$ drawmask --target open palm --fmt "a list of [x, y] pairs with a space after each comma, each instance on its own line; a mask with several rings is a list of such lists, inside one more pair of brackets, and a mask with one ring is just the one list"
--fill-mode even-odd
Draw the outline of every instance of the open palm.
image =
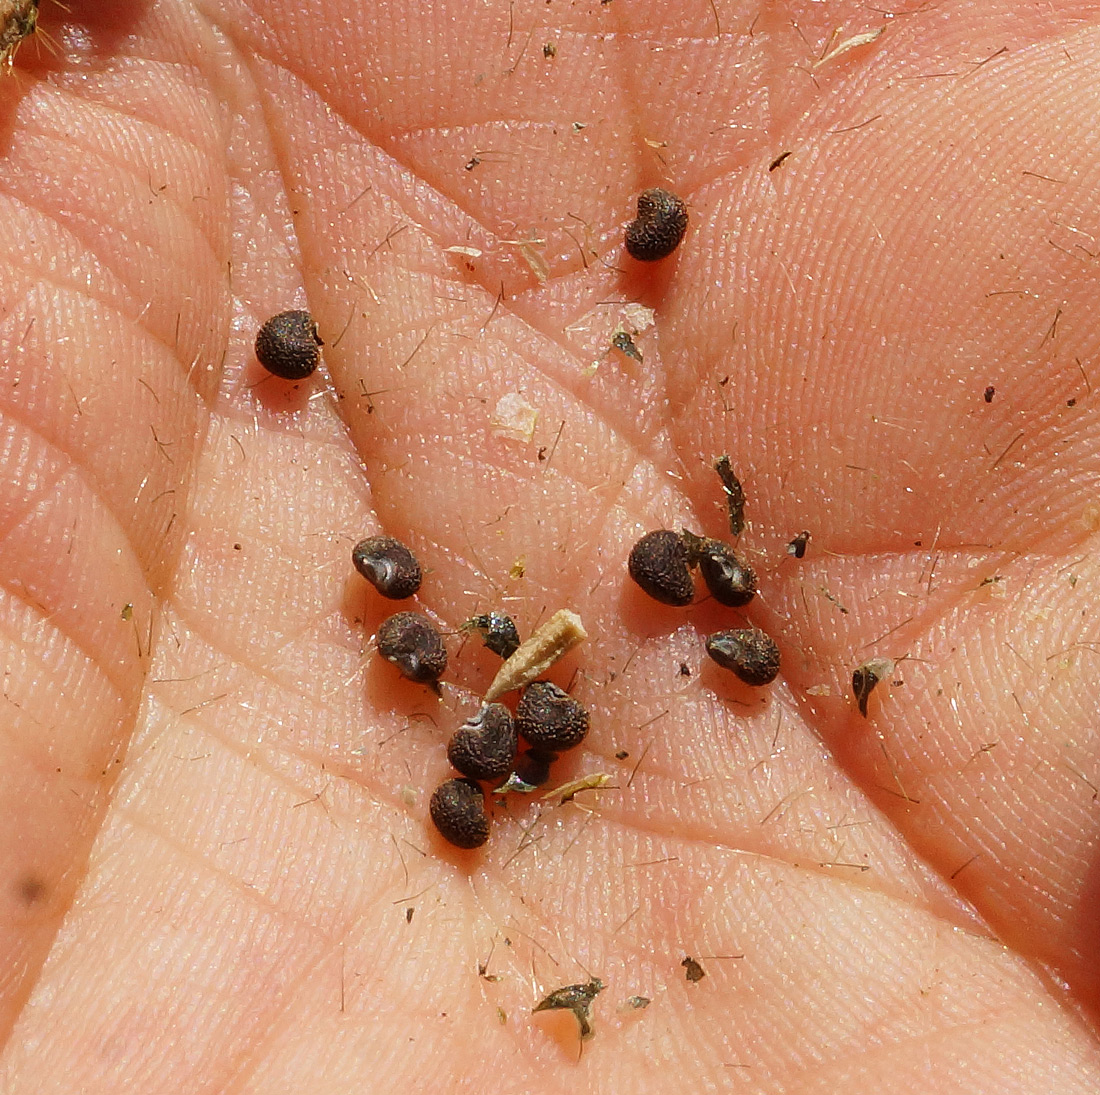
[[[852, 1], [620, 0], [202, 5], [70, 2], [41, 12], [56, 52], [28, 41], [0, 88], [4, 128], [0, 523], [2, 1002], [4, 1093], [541, 1092], [1094, 1092], [1100, 1082], [1097, 680], [1100, 438], [1095, 423], [1099, 7], [956, 1], [889, 16]], [[457, 629], [473, 613], [504, 608], [525, 633], [562, 606], [580, 612], [591, 638], [551, 673], [590, 708], [593, 732], [553, 777], [611, 776], [573, 801], [511, 796], [479, 853], [452, 850], [427, 823], [427, 796], [447, 773], [446, 740], [500, 663]], [[654, 527], [726, 531], [714, 457], [728, 452], [749, 497], [742, 548], [760, 575], [761, 593], [743, 614], [704, 600], [684, 610], [650, 602], [625, 577], [630, 544]], [[452, 632], [443, 696], [405, 681], [371, 651], [386, 605], [351, 570], [352, 544], [383, 529], [414, 546], [426, 571], [418, 602]], [[288, 307], [310, 307], [326, 343], [324, 369], [298, 386], [266, 377], [251, 352], [258, 323]], [[654, 184], [684, 195], [692, 221], [680, 251], [652, 267], [627, 258], [621, 236], [638, 191]], [[702, 636], [747, 619], [770, 631], [784, 654], [779, 681], [754, 691], [705, 659]], [[530, 1014], [547, 992], [594, 976], [604, 981], [583, 1055], [569, 1014]], [[852, 668], [872, 657], [902, 659], [860, 716], [849, 693]], [[804, 529], [812, 535], [801, 561], [785, 545]]]

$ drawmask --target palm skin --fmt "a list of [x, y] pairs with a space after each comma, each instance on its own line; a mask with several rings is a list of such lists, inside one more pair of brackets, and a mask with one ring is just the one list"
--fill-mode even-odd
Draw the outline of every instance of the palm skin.
[[[0, 496], [4, 665], [4, 1092], [351, 1092], [1093, 1092], [1100, 1078], [1095, 688], [1097, 434], [1093, 419], [1097, 6], [1020, 14], [1018, 4], [957, 4], [888, 17], [856, 4], [535, 3], [182, 7], [165, 3], [43, 9], [57, 55], [25, 45], [4, 88], [4, 358]], [[511, 799], [483, 852], [456, 852], [429, 829], [426, 799], [446, 773], [445, 740], [492, 678], [495, 658], [455, 633], [443, 696], [401, 680], [371, 653], [370, 637], [389, 610], [351, 571], [351, 545], [382, 529], [413, 544], [427, 572], [419, 603], [450, 628], [491, 607], [510, 610], [524, 632], [562, 605], [581, 613], [591, 638], [551, 674], [588, 705], [594, 729], [554, 779], [605, 771], [612, 783], [567, 803]], [[626, 581], [625, 559], [638, 534], [660, 526], [723, 534], [722, 494], [710, 462], [726, 451], [745, 484], [750, 525], [740, 542], [762, 581], [749, 609], [656, 606]], [[299, 386], [265, 379], [250, 350], [257, 325], [272, 312], [309, 305], [326, 342], [324, 371]], [[688, 199], [692, 221], [680, 252], [653, 267], [626, 258], [621, 233], [639, 189], [660, 183]], [[770, 689], [744, 688], [705, 660], [701, 636], [747, 618], [780, 640], [784, 671]], [[603, 981], [583, 1055], [568, 1013], [530, 1014], [542, 996], [593, 976]], [[869, 657], [903, 658], [860, 717], [849, 693], [850, 671]], [[609, 347], [619, 325], [635, 326], [641, 363]], [[813, 536], [801, 562], [784, 545], [804, 528]]]

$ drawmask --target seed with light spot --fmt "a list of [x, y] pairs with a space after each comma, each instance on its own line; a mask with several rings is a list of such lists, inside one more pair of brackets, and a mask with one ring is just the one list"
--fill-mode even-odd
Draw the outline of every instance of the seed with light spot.
[[433, 683], [443, 674], [447, 665], [447, 653], [440, 634], [430, 619], [419, 613], [408, 611], [398, 613], [388, 618], [380, 625], [377, 635], [378, 650], [382, 657], [396, 665], [403, 675], [410, 680], [420, 683]]
[[448, 758], [453, 767], [468, 778], [482, 781], [499, 780], [511, 772], [517, 756], [518, 744], [514, 720], [508, 708], [499, 702], [485, 705], [453, 734], [448, 747]]
[[456, 847], [467, 849], [480, 848], [488, 839], [490, 828], [489, 819], [485, 812], [484, 796], [478, 784], [470, 780], [455, 778], [446, 781], [433, 792], [429, 806], [431, 819], [443, 838]]
[[544, 750], [559, 752], [573, 748], [582, 742], [589, 729], [589, 715], [583, 706], [553, 682], [536, 680], [525, 689], [518, 705], [516, 719], [517, 730], [530, 744]]
[[673, 253], [681, 243], [687, 228], [688, 216], [685, 204], [679, 196], [660, 188], [650, 188], [643, 191], [637, 199], [637, 216], [626, 229], [625, 244], [627, 251], [634, 259], [645, 262], [660, 260]]
[[373, 536], [359, 542], [352, 551], [353, 564], [359, 573], [370, 582], [381, 595], [390, 599], [403, 599], [413, 596], [420, 588], [422, 575], [420, 564], [410, 549], [397, 539], [387, 536]]
[[718, 540], [699, 537], [684, 529], [681, 535], [687, 549], [690, 565], [698, 565], [708, 589], [716, 601], [726, 606], [740, 607], [749, 603], [755, 594], [757, 586], [756, 573], [734, 551], [732, 547]]
[[756, 628], [720, 631], [709, 636], [706, 641], [706, 651], [718, 665], [730, 670], [745, 683], [754, 686], [761, 686], [771, 683], [777, 676], [780, 665], [780, 656], [778, 648], [774, 641], [762, 631]]
[[649, 596], [665, 604], [683, 606], [690, 604], [694, 595], [694, 584], [690, 573], [688, 552], [680, 536], [670, 530], [660, 530], [645, 534], [632, 548], [628, 563], [628, 570], [631, 577]]
[[314, 372], [320, 360], [320, 347], [324, 345], [319, 335], [315, 321], [307, 310], [291, 310], [277, 314], [266, 321], [260, 329], [255, 340], [255, 356], [269, 372], [278, 377], [289, 380], [302, 380]]

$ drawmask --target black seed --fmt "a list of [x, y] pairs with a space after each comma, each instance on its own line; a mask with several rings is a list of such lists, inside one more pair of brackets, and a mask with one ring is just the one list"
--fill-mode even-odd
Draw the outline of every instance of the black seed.
[[388, 618], [380, 625], [377, 635], [378, 648], [382, 657], [396, 665], [404, 677], [419, 683], [436, 682], [447, 667], [447, 653], [439, 633], [432, 622], [425, 615], [410, 611], [398, 613]]
[[749, 603], [755, 595], [757, 584], [755, 572], [737, 556], [730, 546], [720, 541], [696, 536], [684, 529], [681, 535], [688, 553], [689, 565], [698, 565], [708, 589], [716, 601], [726, 606], [740, 607]]
[[316, 324], [309, 312], [302, 310], [290, 310], [279, 314], [267, 320], [260, 329], [255, 339], [255, 351], [257, 359], [273, 375], [289, 380], [299, 380], [308, 377], [316, 368], [320, 359], [319, 348], [324, 345], [318, 333]]
[[479, 712], [464, 723], [453, 735], [448, 747], [448, 759], [455, 769], [468, 778], [485, 781], [497, 780], [511, 773], [517, 755], [518, 745], [515, 725], [510, 710], [501, 703], [492, 703], [483, 706]]
[[579, 745], [589, 731], [589, 716], [584, 707], [555, 684], [548, 681], [534, 681], [524, 691], [517, 708], [516, 729], [532, 746], [551, 751], [564, 751]]
[[692, 983], [696, 983], [703, 979], [706, 975], [705, 971], [699, 962], [691, 956], [685, 956], [680, 963], [685, 970], [685, 975], [688, 982]]
[[995, 387], [991, 385], [986, 387], [983, 394], [984, 399], [987, 404], [992, 403], [995, 393]]
[[811, 535], [808, 531], [804, 531], [799, 534], [787, 544], [787, 552], [795, 558], [800, 559], [804, 557], [807, 545]]
[[519, 635], [514, 622], [510, 616], [498, 611], [493, 612], [472, 617], [462, 625], [463, 629], [476, 631], [481, 635], [484, 645], [493, 653], [506, 660], [520, 645]]
[[756, 628], [720, 631], [709, 636], [706, 641], [706, 649], [711, 658], [719, 665], [730, 670], [744, 682], [751, 685], [760, 686], [771, 683], [777, 676], [780, 664], [779, 651], [774, 641], [762, 631]]
[[683, 239], [688, 221], [686, 206], [681, 198], [662, 188], [652, 188], [642, 191], [637, 200], [637, 218], [628, 225], [625, 236], [625, 245], [628, 252], [636, 260], [648, 262], [663, 259], [675, 251]]
[[744, 517], [745, 498], [742, 486], [738, 478], [734, 473], [728, 455], [723, 455], [715, 462], [714, 467], [721, 481], [727, 500], [729, 526], [732, 535], [736, 537], [742, 533], [745, 524]]
[[868, 711], [868, 701], [871, 694], [881, 681], [894, 672], [896, 664], [893, 660], [884, 658], [876, 658], [868, 661], [856, 668], [852, 675], [852, 687], [860, 713], [866, 718]]
[[390, 599], [404, 599], [412, 596], [419, 590], [421, 583], [421, 567], [415, 556], [407, 546], [396, 539], [388, 536], [374, 536], [363, 540], [356, 545], [352, 553], [352, 561], [358, 572], [372, 584], [381, 595]]
[[429, 807], [431, 819], [444, 839], [459, 848], [470, 849], [479, 847], [487, 841], [490, 827], [484, 806], [484, 796], [478, 784], [470, 780], [454, 778], [446, 781], [433, 792]]
[[688, 552], [680, 536], [668, 529], [648, 533], [635, 544], [630, 554], [628, 568], [630, 576], [649, 596], [665, 604], [683, 606], [691, 603], [694, 595], [694, 584], [688, 567]]

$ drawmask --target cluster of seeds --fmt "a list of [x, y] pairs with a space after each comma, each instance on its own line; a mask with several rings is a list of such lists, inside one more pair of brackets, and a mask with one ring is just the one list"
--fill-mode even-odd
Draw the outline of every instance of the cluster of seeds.
[[[470, 618], [460, 630], [478, 634], [486, 647], [504, 661], [479, 710], [455, 731], [448, 745], [448, 759], [459, 775], [442, 783], [431, 796], [429, 814], [443, 838], [459, 848], [476, 848], [487, 842], [490, 826], [482, 783], [498, 784], [497, 793], [512, 791], [531, 792], [547, 781], [553, 760], [585, 739], [590, 719], [584, 707], [552, 682], [537, 679], [554, 661], [586, 636], [578, 617], [562, 609], [522, 644], [514, 620], [498, 610]], [[436, 688], [449, 662], [441, 632], [425, 614], [406, 610], [387, 617], [377, 629], [377, 651], [409, 680]], [[396, 600], [413, 596], [420, 588], [423, 572], [411, 548], [391, 536], [379, 535], [364, 539], [353, 547], [353, 566], [383, 597]], [[498, 697], [522, 688], [515, 715]], [[529, 748], [520, 752], [521, 738]]]
[[[479, 710], [454, 732], [448, 747], [448, 760], [462, 777], [446, 781], [433, 795], [429, 810], [434, 824], [445, 839], [461, 848], [478, 847], [488, 839], [489, 824], [479, 783], [493, 783], [495, 793], [532, 792], [548, 780], [552, 763], [565, 751], [582, 743], [589, 729], [589, 715], [583, 706], [551, 681], [533, 679], [571, 645], [570, 613], [560, 613], [522, 645], [513, 620], [504, 613], [494, 612], [468, 619], [462, 629], [480, 634], [486, 648], [506, 660]], [[515, 714], [495, 697], [522, 687]], [[454, 789], [457, 784], [479, 788], [478, 797]], [[528, 747], [521, 752], [521, 741]]]
[[[726, 542], [699, 536], [689, 531], [659, 530], [645, 534], [633, 547], [628, 560], [628, 572], [637, 585], [652, 598], [664, 604], [683, 607], [691, 603], [695, 594], [694, 569], [698, 569], [711, 596], [723, 606], [741, 608], [751, 601], [757, 591], [757, 576], [751, 567]], [[720, 631], [707, 637], [706, 651], [718, 665], [730, 670], [748, 685], [759, 686], [771, 683], [778, 674], [780, 662], [779, 650], [773, 640], [759, 629], [753, 627]], [[727, 457], [723, 456], [714, 464], [727, 497], [731, 530], [736, 535], [744, 526], [743, 513], [744, 495]]]

